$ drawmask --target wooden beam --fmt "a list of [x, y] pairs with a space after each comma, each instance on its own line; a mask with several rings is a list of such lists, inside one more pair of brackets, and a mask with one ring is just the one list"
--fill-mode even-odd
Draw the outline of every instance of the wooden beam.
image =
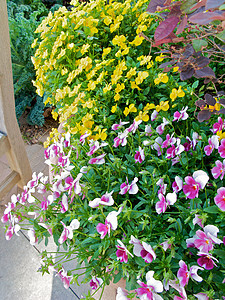
[[7, 152], [10, 150], [10, 145], [7, 137], [5, 136], [0, 134], [0, 157], [1, 157]]
[[21, 179], [19, 174], [15, 171], [12, 171], [3, 181], [0, 186], [0, 200], [1, 200], [3, 196], [9, 192], [20, 180]]
[[20, 175], [20, 179], [19, 186], [22, 187], [32, 178], [32, 174], [24, 143], [20, 132], [16, 117], [15, 110], [14, 90], [13, 85], [12, 69], [11, 58], [10, 43], [7, 10], [6, 0], [0, 0], [0, 68], [0, 127], [0, 131], [4, 132], [7, 135], [10, 146], [10, 151], [8, 152], [8, 156], [11, 169], [17, 171]]

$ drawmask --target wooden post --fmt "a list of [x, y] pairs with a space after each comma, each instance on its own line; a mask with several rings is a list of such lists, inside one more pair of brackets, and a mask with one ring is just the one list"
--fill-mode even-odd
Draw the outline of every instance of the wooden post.
[[7, 136], [10, 148], [6, 153], [11, 169], [19, 173], [20, 177], [18, 184], [21, 189], [31, 178], [32, 172], [24, 144], [17, 121], [15, 111], [15, 106], [14, 93], [12, 72], [11, 57], [10, 44], [9, 31], [7, 9], [6, 0], [0, 0], [0, 131], [4, 133]]

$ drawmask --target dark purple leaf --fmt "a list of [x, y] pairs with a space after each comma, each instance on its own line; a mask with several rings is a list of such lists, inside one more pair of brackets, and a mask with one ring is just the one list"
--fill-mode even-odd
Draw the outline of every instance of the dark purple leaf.
[[220, 99], [219, 102], [221, 105], [225, 106], [225, 99], [223, 98], [224, 99]]
[[197, 58], [195, 62], [196, 62], [197, 66], [200, 68], [202, 68], [209, 64], [210, 61], [207, 57], [201, 56]]
[[160, 68], [164, 68], [170, 65], [173, 65], [175, 63], [171, 61], [163, 63], [158, 67]]
[[206, 95], [205, 93], [205, 97], [204, 95], [205, 100], [208, 105], [213, 106], [216, 104], [216, 101], [213, 97], [213, 96], [207, 93]]
[[220, 110], [219, 109], [218, 113], [221, 113], [225, 114], [225, 108], [224, 108]]
[[202, 122], [210, 119], [211, 115], [211, 112], [207, 110], [203, 110], [199, 112], [197, 118], [199, 122]]
[[225, 91], [218, 91], [218, 93], [216, 94], [221, 95], [225, 95]]
[[188, 58], [193, 55], [195, 51], [192, 45], [190, 44], [188, 44], [183, 54], [184, 57], [187, 58]]
[[151, 0], [148, 6], [146, 11], [147, 11], [151, 13], [155, 13], [157, 10], [158, 5], [159, 7], [163, 7], [165, 2], [165, 0]]
[[195, 70], [196, 77], [199, 78], [210, 77], [214, 77], [215, 79], [215, 74], [213, 70], [209, 67], [204, 67], [204, 68], [197, 70]]
[[225, 2], [224, 0], [207, 0], [206, 6], [206, 10], [207, 10], [219, 7], [220, 6]]
[[179, 17], [183, 14], [182, 13], [180, 9], [180, 6], [176, 6], [172, 7], [172, 8], [168, 16], [168, 18], [171, 17], [175, 17], [173, 16]]
[[204, 101], [200, 99], [201, 100], [197, 100], [195, 103], [195, 105], [202, 109], [206, 106], [206, 105], [205, 101]]
[[197, 9], [201, 7], [206, 5], [206, 1], [208, 0], [203, 0], [199, 2], [190, 9], [192, 10]]
[[187, 24], [187, 16], [185, 15], [181, 21], [177, 29], [176, 33], [178, 36], [178, 34], [182, 33], [185, 28]]
[[212, 18], [215, 19], [221, 16], [222, 12], [204, 12], [200, 12], [196, 14], [195, 14], [188, 18], [189, 22], [200, 25], [205, 25], [210, 23], [211, 21], [212, 23]]
[[158, 27], [157, 27], [155, 31], [154, 38], [156, 42], [164, 39], [168, 37], [173, 31], [177, 25], [179, 21], [179, 18], [177, 17], [172, 17], [170, 18], [169, 18], [160, 23]]
[[194, 73], [194, 69], [192, 68], [188, 68], [187, 70], [183, 71], [181, 71], [180, 76], [181, 80], [183, 81], [188, 79], [192, 77]]

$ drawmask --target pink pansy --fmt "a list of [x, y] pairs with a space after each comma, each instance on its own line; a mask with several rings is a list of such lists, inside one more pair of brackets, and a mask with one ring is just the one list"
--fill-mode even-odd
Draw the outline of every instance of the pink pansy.
[[155, 140], [154, 144], [151, 146], [151, 148], [156, 150], [158, 155], [158, 156], [162, 155], [163, 149], [162, 151], [162, 147], [163, 139], [161, 137], [157, 137]]
[[94, 158], [91, 158], [88, 163], [91, 164], [98, 164], [96, 165], [104, 164], [105, 163], [105, 159], [104, 158], [106, 154], [105, 153], [103, 154], [98, 156]]
[[170, 286], [177, 291], [178, 291], [181, 297], [176, 296], [175, 295], [174, 300], [187, 300], [187, 295], [185, 290], [183, 286], [181, 286], [178, 280], [169, 280], [169, 286]]
[[215, 135], [212, 136], [212, 137], [208, 139], [208, 143], [210, 144], [204, 147], [205, 154], [208, 156], [211, 154], [214, 149], [218, 149], [219, 145], [219, 137]]
[[207, 183], [209, 179], [208, 175], [204, 171], [200, 170], [199, 171], [195, 171], [193, 174], [193, 177], [189, 176], [185, 177], [186, 186], [185, 184], [183, 187], [183, 191], [187, 198], [192, 199], [193, 199], [199, 196], [198, 195], [199, 189], [204, 189], [204, 188]]
[[156, 212], [159, 214], [164, 213], [166, 211], [167, 207], [167, 206], [172, 205], [177, 201], [177, 196], [175, 192], [173, 193], [168, 193], [165, 198], [164, 195], [160, 193], [159, 195], [158, 193], [158, 197], [160, 201], [157, 202], [155, 208], [156, 208]]
[[163, 134], [165, 127], [165, 126], [169, 124], [169, 120], [168, 122], [163, 116], [163, 121], [158, 127], [157, 125], [156, 131], [159, 135]]
[[62, 233], [58, 241], [60, 243], [58, 244], [63, 244], [63, 242], [65, 242], [67, 238], [72, 239], [73, 237], [73, 230], [75, 230], [79, 228], [80, 226], [80, 222], [76, 219], [72, 220], [72, 221], [69, 226], [67, 226], [61, 221], [62, 224], [64, 228]]
[[127, 296], [128, 294], [128, 292], [120, 287], [118, 287], [117, 290], [116, 300], [128, 300]]
[[104, 147], [108, 145], [108, 143], [104, 142], [101, 143], [101, 144], [97, 141], [92, 141], [94, 140], [90, 141], [90, 145], [89, 143], [90, 148], [89, 152], [85, 153], [89, 156], [93, 155], [96, 151], [102, 147]]
[[194, 279], [196, 281], [200, 282], [204, 279], [197, 274], [198, 269], [202, 270], [204, 269], [198, 266], [192, 266], [190, 269], [190, 271], [188, 271], [188, 268], [186, 264], [183, 260], [180, 260], [179, 263], [180, 268], [179, 269], [177, 273], [177, 276], [179, 280], [181, 286], [183, 286], [183, 287], [188, 284], [189, 278], [190, 277]]
[[172, 184], [172, 188], [174, 192], [178, 193], [181, 189], [182, 191], [183, 185], [183, 181], [179, 176], [175, 176], [175, 180]]
[[86, 131], [86, 133], [80, 136], [80, 138], [79, 142], [83, 145], [84, 145], [85, 141], [88, 136], [90, 136], [90, 133], [87, 133]]
[[124, 146], [127, 144], [128, 131], [126, 130], [123, 132], [118, 134], [118, 135], [115, 139], [114, 137], [114, 142], [113, 147], [115, 147], [115, 148], [119, 146], [119, 145]]
[[122, 122], [121, 119], [119, 124], [113, 124], [111, 128], [111, 129], [116, 131], [116, 130], [120, 129], [123, 125], [130, 123], [128, 122]]
[[165, 241], [159, 245], [163, 246], [162, 247], [164, 251], [167, 251], [167, 249], [171, 249], [172, 244], [167, 240], [168, 241]]
[[180, 144], [180, 140], [178, 137], [176, 140], [177, 144], [176, 148], [174, 144], [169, 148], [167, 149], [167, 153], [166, 158], [170, 159], [175, 157], [176, 156], [180, 154], [184, 151], [184, 146]]
[[145, 128], [145, 135], [147, 136], [151, 136], [152, 132], [152, 128], [151, 125], [146, 125]]
[[163, 179], [164, 178], [160, 178], [156, 183], [156, 185], [160, 187], [159, 191], [158, 189], [158, 194], [163, 194], [163, 196], [166, 192], [167, 186], [167, 184], [164, 184]]
[[45, 153], [45, 157], [48, 161], [48, 159], [52, 160], [51, 159], [56, 157], [61, 153], [61, 149], [59, 145], [55, 144], [50, 145], [47, 149], [46, 149], [44, 153]]
[[134, 245], [133, 252], [137, 257], [142, 257], [146, 263], [151, 263], [154, 258], [154, 260], [156, 259], [156, 255], [154, 251], [150, 245], [145, 242], [141, 242], [133, 236], [131, 234], [131, 239], [129, 242], [129, 243]]
[[53, 196], [51, 195], [50, 194], [47, 198], [44, 196], [43, 195], [44, 201], [41, 202], [41, 206], [42, 210], [47, 210], [47, 207], [53, 203]]
[[116, 252], [117, 260], [120, 260], [120, 262], [124, 262], [127, 263], [128, 261], [128, 254], [132, 256], [133, 258], [133, 256], [127, 249], [123, 243], [119, 240], [117, 240], [117, 241], [119, 245], [116, 245], [117, 250]]
[[218, 262], [218, 260], [211, 255], [211, 254], [203, 252], [198, 252], [197, 255], [201, 257], [197, 260], [197, 263], [202, 267], [208, 270], [214, 269], [212, 268], [215, 266], [217, 266], [214, 261], [214, 260]]
[[225, 188], [223, 187], [222, 187], [217, 190], [217, 194], [214, 199], [215, 203], [219, 208], [220, 210], [225, 211]]
[[136, 121], [134, 120], [133, 124], [126, 129], [129, 133], [130, 132], [135, 133], [138, 128], [138, 127], [142, 122], [142, 120]]
[[202, 218], [199, 218], [201, 217], [197, 214], [195, 214], [195, 218], [193, 219], [193, 223], [194, 225], [198, 224], [199, 226], [203, 228], [204, 227], [202, 222]]
[[110, 234], [110, 230], [116, 230], [116, 229], [118, 225], [117, 217], [121, 212], [123, 208], [122, 206], [117, 212], [115, 211], [110, 212], [107, 217], [105, 221], [105, 224], [101, 223], [99, 223], [96, 227], [97, 230], [100, 235], [101, 235], [100, 238], [102, 239], [106, 236], [107, 232], [109, 236]]
[[48, 233], [51, 235], [53, 235], [52, 228], [48, 225], [45, 223], [38, 223], [38, 225], [43, 227], [43, 228], [47, 229]]
[[199, 300], [209, 300], [209, 296], [208, 298], [207, 294], [203, 293], [197, 293], [199, 294], [194, 294], [195, 297]]
[[220, 116], [219, 118], [218, 116], [218, 122], [216, 123], [214, 123], [213, 128], [213, 133], [215, 133], [219, 131], [222, 131], [224, 129], [225, 123]]
[[5, 208], [4, 213], [1, 219], [2, 224], [3, 223], [5, 223], [10, 219], [11, 213], [11, 211], [16, 207], [16, 203], [19, 202], [20, 196], [21, 195], [12, 195], [11, 198], [11, 202], [8, 202], [8, 205], [4, 205], [6, 206], [6, 210]]
[[188, 107], [186, 106], [185, 108], [181, 108], [183, 109], [179, 112], [180, 111], [177, 111], [174, 113], [174, 117], [173, 121], [175, 121], [186, 120], [189, 116], [186, 111], [187, 111]]
[[100, 198], [96, 198], [92, 201], [89, 202], [89, 206], [93, 208], [95, 208], [99, 206], [99, 205], [108, 206], [112, 206], [114, 204], [114, 200], [112, 196], [112, 195], [114, 191], [109, 192], [111, 193], [106, 193]]
[[68, 209], [68, 198], [65, 193], [64, 195], [63, 193], [61, 204], [61, 210], [60, 208], [61, 213], [65, 213]]
[[12, 237], [14, 233], [18, 236], [20, 235], [18, 233], [21, 228], [18, 224], [14, 224], [16, 225], [10, 225], [7, 229], [5, 235], [6, 240], [10, 240]]
[[38, 240], [36, 236], [35, 231], [33, 228], [30, 228], [27, 233], [28, 236], [30, 240], [30, 244], [33, 246], [37, 244]]
[[65, 135], [65, 137], [62, 137], [60, 143], [62, 146], [62, 148], [65, 148], [70, 147], [70, 134], [68, 131]]
[[137, 194], [137, 193], [139, 189], [136, 183], [137, 183], [138, 179], [136, 176], [131, 183], [130, 185], [128, 182], [128, 178], [126, 178], [126, 182], [122, 183], [120, 187], [120, 191], [119, 194], [123, 195], [127, 193], [128, 192], [130, 194]]
[[176, 140], [177, 139], [173, 137], [173, 133], [171, 136], [168, 134], [166, 135], [166, 139], [162, 144], [162, 148], [166, 148], [170, 146], [171, 145], [175, 144]]
[[221, 240], [217, 238], [217, 234], [219, 231], [219, 230], [216, 226], [212, 225], [208, 225], [203, 228], [204, 232], [200, 230], [197, 231], [195, 236], [194, 237], [194, 246], [202, 252], [206, 252], [207, 253], [213, 249], [213, 244], [221, 244], [222, 242]]
[[91, 289], [95, 290], [100, 286], [102, 285], [103, 281], [101, 278], [95, 277], [93, 276], [90, 282], [90, 285]]
[[216, 167], [213, 167], [213, 169], [211, 171], [214, 178], [216, 179], [220, 177], [221, 181], [223, 179], [225, 172], [225, 160], [222, 161], [224, 162], [222, 162], [218, 160], [214, 163], [216, 163]]
[[83, 175], [82, 173], [79, 173], [75, 179], [73, 180], [72, 176], [67, 176], [69, 177], [65, 178], [65, 182], [64, 189], [66, 192], [67, 190], [70, 196], [74, 190], [74, 193], [78, 195], [81, 191], [81, 187], [79, 181]]
[[154, 272], [155, 271], [148, 271], [146, 274], [146, 278], [147, 284], [144, 283], [139, 280], [136, 282], [142, 287], [137, 289], [136, 288], [137, 296], [142, 300], [163, 300], [163, 298], [159, 295], [156, 293], [161, 293], [163, 290], [163, 286], [162, 282], [153, 278]]
[[66, 270], [62, 267], [63, 268], [59, 271], [58, 272], [56, 275], [57, 276], [59, 276], [64, 286], [64, 288], [68, 289], [70, 285], [70, 281], [71, 281], [73, 277], [72, 276], [68, 276]]
[[27, 187], [30, 189], [36, 187], [38, 184], [39, 179], [43, 176], [43, 173], [40, 172], [37, 176], [35, 171], [32, 175], [32, 179], [27, 183]]
[[225, 158], [225, 139], [222, 139], [221, 144], [218, 148], [218, 151], [221, 157], [224, 158]]
[[140, 150], [136, 151], [134, 158], [135, 158], [135, 163], [140, 162], [138, 163], [142, 163], [145, 159], [144, 149], [142, 149], [139, 145], [139, 149]]
[[151, 115], [151, 121], [154, 121], [158, 115], [158, 113], [155, 109]]

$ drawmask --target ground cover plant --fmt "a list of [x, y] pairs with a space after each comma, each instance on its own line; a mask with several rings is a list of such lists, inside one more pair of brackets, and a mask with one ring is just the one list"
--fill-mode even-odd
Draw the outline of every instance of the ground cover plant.
[[[201, 91], [202, 79], [180, 82], [177, 66], [163, 73], [158, 67], [166, 58], [163, 53], [158, 54], [151, 50], [149, 41], [160, 22], [146, 14], [147, 1], [132, 2], [127, 0], [122, 3], [97, 1], [84, 5], [73, 2], [74, 7], [70, 12], [63, 8], [47, 17], [37, 30], [41, 35], [33, 61], [37, 72], [36, 86], [38, 93], [55, 107], [55, 116], [59, 116], [64, 131], [54, 131], [45, 151], [46, 162], [51, 168], [51, 178], [35, 173], [21, 194], [13, 196], [4, 213], [2, 220], [6, 227], [6, 237], [9, 241], [21, 229], [27, 230], [32, 246], [44, 239], [47, 244], [51, 235], [58, 246], [58, 253], [42, 252], [42, 273], [54, 271], [66, 287], [78, 280], [77, 269], [82, 269], [94, 292], [112, 281], [117, 282], [122, 278], [126, 278], [126, 290], [118, 290], [117, 299], [127, 299], [135, 297], [142, 299], [223, 299], [225, 294], [224, 279], [225, 268], [224, 187], [225, 161], [224, 118], [219, 112], [223, 102], [215, 104], [217, 97], [205, 96], [205, 106], [216, 111], [207, 122], [198, 122], [195, 103]], [[66, 270], [65, 263], [76, 258], [80, 264], [72, 270]], [[208, 82], [203, 89], [214, 87], [213, 82]], [[41, 201], [35, 195], [35, 191], [42, 196]], [[93, 299], [89, 293], [85, 299]], [[127, 25], [132, 24], [133, 30]], [[24, 223], [28, 218], [29, 224]]]

